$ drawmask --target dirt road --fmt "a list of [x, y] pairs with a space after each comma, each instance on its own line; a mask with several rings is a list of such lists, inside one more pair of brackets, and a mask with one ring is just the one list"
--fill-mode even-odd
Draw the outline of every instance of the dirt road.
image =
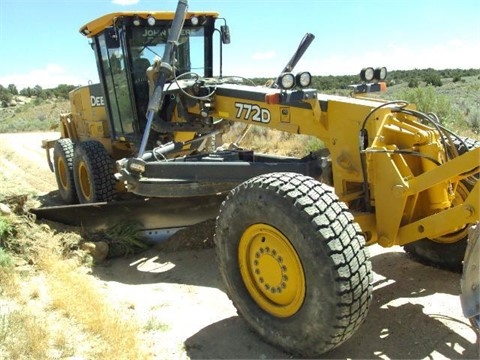
[[[144, 340], [154, 359], [245, 358], [290, 358], [291, 356], [265, 343], [255, 334], [250, 331], [244, 321], [236, 315], [235, 309], [225, 294], [216, 266], [214, 249], [192, 250], [173, 252], [158, 251], [154, 248], [148, 251], [132, 257], [114, 259], [94, 268], [94, 274], [100, 287], [106, 291], [113, 304], [142, 323], [145, 329]], [[370, 250], [374, 273], [374, 299], [366, 322], [352, 338], [340, 347], [325, 355], [326, 358], [383, 359], [399, 358], [474, 359], [480, 356], [475, 334], [462, 314], [459, 298], [460, 286], [460, 275], [425, 266], [409, 260], [400, 247], [385, 249], [373, 245]], [[27, 134], [0, 134], [0, 194], [26, 193], [32, 195], [40, 202], [55, 200], [55, 180], [46, 163], [43, 151], [40, 147], [41, 139], [56, 137], [55, 133], [31, 133]], [[189, 234], [193, 239], [205, 236], [205, 232], [197, 233], [193, 227]]]

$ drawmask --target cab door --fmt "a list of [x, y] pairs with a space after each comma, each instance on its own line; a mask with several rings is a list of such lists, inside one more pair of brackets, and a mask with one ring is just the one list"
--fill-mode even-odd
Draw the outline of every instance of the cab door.
[[95, 47], [100, 80], [103, 86], [107, 111], [110, 119], [111, 133], [112, 140], [127, 140], [135, 142], [135, 140], [139, 135], [135, 125], [135, 119], [136, 115], [133, 98], [130, 89], [130, 77], [124, 43], [124, 29], [106, 28], [104, 32], [95, 37], [94, 42]]

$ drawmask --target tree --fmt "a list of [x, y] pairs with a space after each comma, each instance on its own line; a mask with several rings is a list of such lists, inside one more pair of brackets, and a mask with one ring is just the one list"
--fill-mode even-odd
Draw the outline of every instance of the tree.
[[29, 87], [25, 88], [24, 88], [20, 91], [20, 95], [30, 97], [33, 95], [32, 89]]
[[68, 99], [69, 97], [69, 92], [75, 88], [75, 86], [71, 85], [64, 84], [60, 84], [56, 87], [58, 88], [53, 89], [53, 94], [54, 92], [55, 96], [65, 98], [63, 99]]
[[33, 89], [33, 91], [34, 95], [39, 96], [41, 96], [39, 95], [43, 92], [43, 88], [39, 85], [36, 85]]
[[419, 85], [418, 79], [414, 78], [411, 78], [408, 84], [409, 89], [410, 88], [417, 88]]
[[8, 87], [8, 91], [13, 95], [18, 95], [18, 91], [16, 85], [14, 84], [9, 84]]
[[13, 96], [6, 88], [1, 85], [0, 86], [0, 105], [3, 107], [7, 107], [10, 103], [13, 97]]
[[432, 85], [436, 87], [439, 87], [443, 85], [441, 78], [439, 73], [437, 72], [432, 71], [432, 72], [427, 73], [424, 78], [426, 85]]

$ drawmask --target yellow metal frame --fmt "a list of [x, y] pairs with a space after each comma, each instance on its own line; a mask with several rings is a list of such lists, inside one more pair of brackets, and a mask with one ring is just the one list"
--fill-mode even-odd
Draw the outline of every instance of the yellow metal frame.
[[[256, 100], [244, 100], [228, 95], [216, 95], [214, 100], [215, 110], [213, 116], [252, 125], [252, 119], [247, 116], [238, 116], [238, 102], [244, 102], [249, 106], [268, 110], [271, 115], [268, 123], [257, 122], [253, 124], [297, 134], [313, 135], [322, 140], [330, 151], [335, 192], [343, 202], [350, 204], [365, 198], [364, 181], [366, 176], [372, 212], [352, 212], [366, 234], [369, 244], [377, 242], [384, 246], [403, 245], [424, 238], [430, 238], [440, 242], [453, 242], [452, 237], [446, 236], [480, 220], [479, 211], [479, 188], [478, 181], [465, 199], [454, 192], [461, 179], [480, 173], [480, 149], [475, 149], [448, 161], [438, 132], [435, 128], [422, 124], [416, 118], [394, 111], [395, 105], [378, 108], [383, 101], [372, 99], [326, 96], [320, 100], [315, 96], [303, 99], [300, 103], [308, 106], [291, 103], [274, 103]], [[368, 147], [362, 151], [359, 147], [359, 136], [363, 125], [368, 134]], [[253, 87], [235, 85], [234, 89], [246, 92], [258, 91]], [[198, 106], [191, 106], [189, 112], [198, 112]], [[364, 123], [364, 119], [371, 115], [370, 121]], [[326, 104], [322, 109], [321, 100]], [[364, 157], [365, 167], [361, 164]]]
[[[107, 27], [113, 26], [117, 20], [123, 17], [132, 17], [137, 16], [142, 19], [146, 19], [150, 16], [154, 17], [157, 20], [166, 20], [172, 21], [175, 14], [174, 12], [161, 12], [155, 11], [151, 12], [143, 11], [136, 12], [129, 11], [125, 12], [116, 12], [107, 14], [89, 22], [80, 28], [79, 32], [90, 38], [100, 33]], [[203, 11], [201, 12], [187, 12], [185, 19], [188, 20], [195, 16], [199, 17], [200, 16], [218, 18], [219, 14], [216, 12]]]

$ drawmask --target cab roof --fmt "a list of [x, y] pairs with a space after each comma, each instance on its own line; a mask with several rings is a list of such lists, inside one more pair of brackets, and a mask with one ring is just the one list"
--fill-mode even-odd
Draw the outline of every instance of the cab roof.
[[[176, 12], [156, 12], [143, 11], [139, 12], [121, 12], [109, 13], [89, 22], [80, 28], [80, 33], [90, 38], [103, 31], [107, 27], [113, 26], [117, 19], [122, 17], [131, 18], [138, 16], [139, 18], [146, 19], [150, 16], [154, 17], [157, 20], [173, 20]], [[190, 19], [195, 16], [200, 17], [200, 16], [218, 18], [219, 14], [216, 12], [186, 12], [186, 19]]]

